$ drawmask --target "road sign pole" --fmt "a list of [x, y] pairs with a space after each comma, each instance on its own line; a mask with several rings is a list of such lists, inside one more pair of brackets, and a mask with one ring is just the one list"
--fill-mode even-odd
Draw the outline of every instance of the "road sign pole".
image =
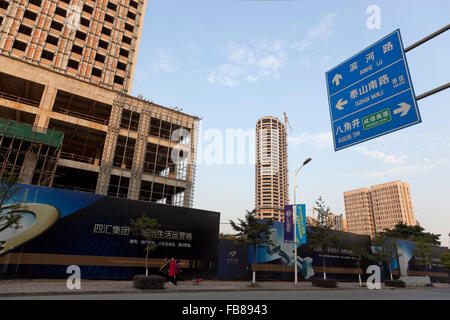
[[416, 97], [416, 99], [417, 101], [422, 99], [439, 92], [450, 88], [450, 82], [449, 82], [445, 84], [432, 90], [426, 92]]
[[[442, 34], [447, 31], [450, 30], [450, 23], [442, 28], [424, 38], [409, 46], [404, 50], [405, 53], [425, 43], [441, 34]], [[450, 83], [447, 83], [434, 89], [417, 96], [416, 99], [417, 101], [444, 90], [450, 88]]]
[[418, 41], [405, 49], [405, 53], [423, 44], [428, 41], [445, 32], [449, 30], [450, 28], [450, 24], [448, 24], [448, 25], [440, 29], [426, 37], [421, 40]]
[[294, 175], [294, 206], [293, 211], [294, 225], [294, 285], [296, 288], [298, 279], [297, 270], [298, 266], [297, 265], [297, 214], [296, 193], [296, 187], [297, 189], [296, 180], [296, 176], [301, 167], [297, 170]]

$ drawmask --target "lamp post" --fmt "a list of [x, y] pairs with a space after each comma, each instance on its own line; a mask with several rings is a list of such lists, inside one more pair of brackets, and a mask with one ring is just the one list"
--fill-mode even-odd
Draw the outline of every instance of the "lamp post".
[[295, 237], [294, 244], [294, 250], [295, 270], [294, 269], [295, 277], [295, 286], [297, 286], [298, 279], [297, 264], [297, 213], [296, 194], [296, 190], [297, 186], [296, 181], [296, 177], [299, 171], [307, 164], [312, 160], [311, 158], [307, 158], [300, 167], [295, 171], [294, 178], [294, 229], [294, 239]]

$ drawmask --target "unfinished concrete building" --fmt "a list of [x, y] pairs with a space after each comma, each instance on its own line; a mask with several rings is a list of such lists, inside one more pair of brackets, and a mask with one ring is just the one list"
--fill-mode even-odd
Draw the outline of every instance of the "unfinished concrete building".
[[44, 68], [111, 89], [130, 92], [137, 59], [137, 51], [141, 34], [146, 0], [101, 0], [97, 1], [87, 0], [0, 0], [0, 54], [13, 57]]
[[289, 203], [288, 180], [287, 141], [287, 135], [285, 126], [279, 119], [269, 116], [258, 119], [256, 126], [256, 154], [255, 177], [255, 207], [257, 217], [261, 219], [272, 219], [276, 221], [284, 221], [284, 206]]
[[[142, 0], [105, 0], [101, 1], [79, 0], [26, 0], [0, 1], [0, 116], [6, 129], [0, 132], [2, 138], [0, 161], [0, 177], [12, 171], [18, 173], [22, 182], [182, 206], [192, 207], [195, 172], [195, 158], [199, 118], [181, 112], [177, 109], [164, 107], [149, 101], [129, 95], [134, 72], [146, 1]], [[41, 151], [37, 152], [36, 142], [30, 132], [59, 136], [63, 141], [58, 145], [48, 145], [48, 138], [41, 141]], [[45, 170], [39, 167], [45, 145], [50, 148]], [[24, 157], [12, 162], [13, 157], [5, 156], [10, 149]], [[38, 179], [36, 175], [43, 170], [50, 173], [46, 179]], [[17, 142], [22, 139], [34, 147], [24, 146], [18, 149]], [[49, 163], [55, 164], [50, 169]]]

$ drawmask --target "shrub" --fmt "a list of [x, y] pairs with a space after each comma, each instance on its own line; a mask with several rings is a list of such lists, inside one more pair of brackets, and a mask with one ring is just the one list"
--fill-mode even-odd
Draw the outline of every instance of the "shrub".
[[163, 289], [166, 279], [163, 277], [156, 275], [151, 275], [147, 276], [143, 275], [136, 275], [133, 280], [133, 287], [144, 290], [149, 289]]
[[313, 279], [312, 281], [312, 285], [316, 287], [329, 288], [337, 288], [337, 282], [336, 280], [322, 279]]
[[401, 280], [389, 280], [384, 282], [385, 286], [390, 287], [405, 288], [406, 286], [405, 282]]

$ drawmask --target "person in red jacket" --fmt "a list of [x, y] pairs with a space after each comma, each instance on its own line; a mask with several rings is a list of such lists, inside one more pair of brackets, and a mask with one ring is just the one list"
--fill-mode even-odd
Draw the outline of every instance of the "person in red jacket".
[[170, 282], [171, 282], [175, 285], [177, 285], [177, 275], [180, 271], [180, 267], [177, 262], [179, 262], [179, 260], [175, 261], [174, 258], [172, 258], [170, 264], [168, 272], [168, 277]]

